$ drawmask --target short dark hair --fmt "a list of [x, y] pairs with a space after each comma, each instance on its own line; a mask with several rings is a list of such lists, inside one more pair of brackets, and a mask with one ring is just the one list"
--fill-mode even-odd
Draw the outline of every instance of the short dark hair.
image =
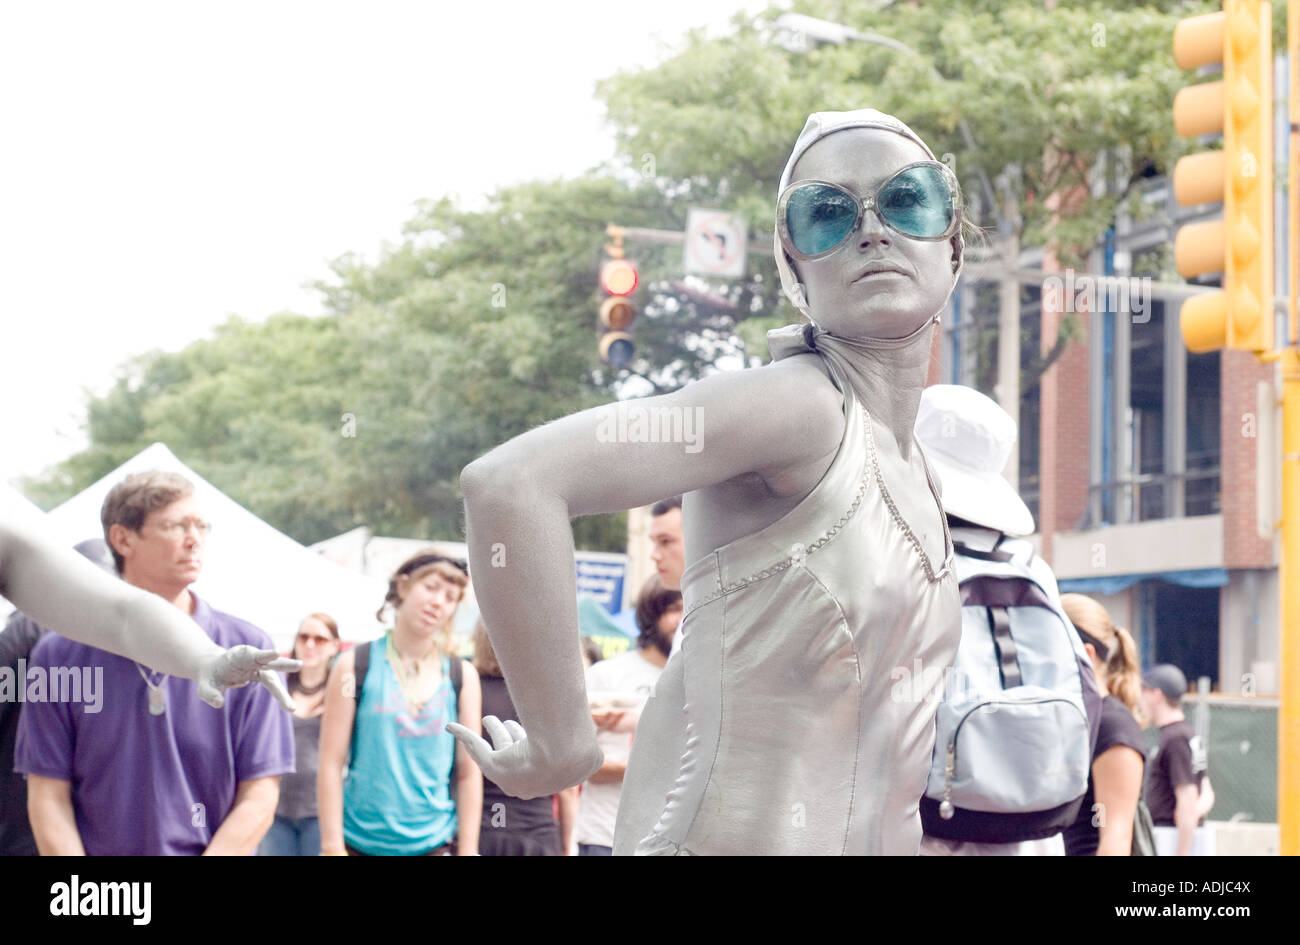
[[149, 514], [178, 500], [194, 494], [193, 484], [186, 478], [174, 472], [155, 470], [129, 475], [110, 490], [101, 507], [101, 521], [105, 540], [112, 554], [115, 568], [119, 575], [123, 573], [124, 560], [112, 544], [108, 534], [114, 524], [119, 524], [132, 531], [139, 532]]
[[472, 632], [473, 651], [472, 662], [481, 677], [502, 677], [503, 673], [487, 632], [486, 624], [480, 615]]
[[649, 579], [643, 587], [636, 603], [635, 620], [639, 630], [638, 645], [644, 648], [650, 645], [656, 634], [659, 618], [674, 605], [681, 603], [682, 597], [680, 591], [668, 589], [657, 574]]
[[653, 505], [651, 511], [652, 517], [657, 517], [665, 514], [675, 508], [680, 510], [682, 507], [682, 495], [676, 495], [671, 497], [660, 500]]
[[604, 656], [601, 645], [595, 640], [588, 636], [583, 636], [581, 640], [583, 651], [589, 663], [593, 665], [603, 660]]

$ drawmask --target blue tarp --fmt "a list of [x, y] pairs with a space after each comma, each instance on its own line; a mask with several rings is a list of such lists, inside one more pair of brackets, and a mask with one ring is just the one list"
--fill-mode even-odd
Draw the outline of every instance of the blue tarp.
[[1149, 580], [1160, 580], [1186, 587], [1206, 588], [1226, 586], [1229, 582], [1228, 570], [1220, 568], [1202, 569], [1105, 576], [1090, 578], [1063, 579], [1058, 581], [1060, 592], [1065, 593], [1076, 593], [1110, 595], [1118, 593], [1142, 581]]
[[617, 637], [627, 639], [635, 639], [638, 635], [634, 619], [635, 615], [633, 609], [627, 609], [615, 614], [609, 613], [601, 602], [592, 597], [583, 595], [578, 597], [578, 614], [581, 635], [596, 637]]

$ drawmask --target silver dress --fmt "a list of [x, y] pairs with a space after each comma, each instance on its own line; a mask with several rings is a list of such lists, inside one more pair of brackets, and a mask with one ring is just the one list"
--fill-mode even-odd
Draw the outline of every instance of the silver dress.
[[[639, 854], [917, 854], [922, 833], [918, 810], [931, 760], [937, 703], [914, 676], [940, 677], [953, 660], [960, 635], [960, 604], [945, 520], [945, 561], [931, 562], [895, 507], [878, 465], [869, 417], [852, 383], [847, 350], [821, 344], [811, 350], [797, 329], [770, 334], [774, 359], [816, 349], [844, 395], [846, 429], [839, 451], [820, 483], [794, 509], [766, 528], [717, 549], [688, 567], [682, 579], [684, 606], [682, 652], [671, 659], [655, 696], [661, 705], [642, 716], [628, 779], [645, 773], [644, 784], [625, 784], [624, 798], [634, 807], [618, 824], [639, 836], [620, 839]], [[638, 744], [682, 747], [682, 738], [653, 728], [681, 727], [684, 711], [685, 745], [665, 802], [664, 758], [635, 764]], [[635, 809], [662, 811], [648, 836]], [[938, 489], [926, 465], [936, 515], [943, 519]], [[664, 699], [678, 704], [665, 712]]]

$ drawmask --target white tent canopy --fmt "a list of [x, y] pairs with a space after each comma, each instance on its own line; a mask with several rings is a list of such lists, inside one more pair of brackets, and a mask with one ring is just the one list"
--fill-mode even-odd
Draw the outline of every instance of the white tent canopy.
[[44, 516], [43, 511], [7, 482], [0, 481], [0, 492], [2, 492], [0, 507], [15, 505], [25, 508], [37, 516]]
[[100, 510], [108, 491], [128, 474], [153, 470], [177, 472], [192, 482], [205, 517], [215, 526], [204, 550], [202, 575], [192, 588], [215, 608], [251, 622], [267, 632], [281, 651], [289, 651], [300, 620], [311, 612], [323, 612], [336, 619], [344, 640], [360, 641], [376, 638], [382, 631], [374, 616], [386, 593], [386, 582], [347, 569], [318, 555], [256, 517], [187, 467], [161, 443], [155, 443], [73, 498], [48, 513], [46, 521], [51, 537], [70, 546], [86, 538], [101, 537]]
[[[6, 482], [0, 480], [0, 509], [12, 509], [30, 512], [33, 517], [40, 518], [45, 517], [43, 511], [13, 487]], [[13, 604], [0, 595], [0, 622], [14, 610]]]

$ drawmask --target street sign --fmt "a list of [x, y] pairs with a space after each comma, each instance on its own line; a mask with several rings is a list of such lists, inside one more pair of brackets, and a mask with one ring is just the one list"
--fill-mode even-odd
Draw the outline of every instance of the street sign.
[[746, 227], [743, 218], [720, 211], [693, 207], [689, 212], [684, 250], [684, 271], [688, 273], [725, 278], [738, 278], [744, 276], [746, 247]]

